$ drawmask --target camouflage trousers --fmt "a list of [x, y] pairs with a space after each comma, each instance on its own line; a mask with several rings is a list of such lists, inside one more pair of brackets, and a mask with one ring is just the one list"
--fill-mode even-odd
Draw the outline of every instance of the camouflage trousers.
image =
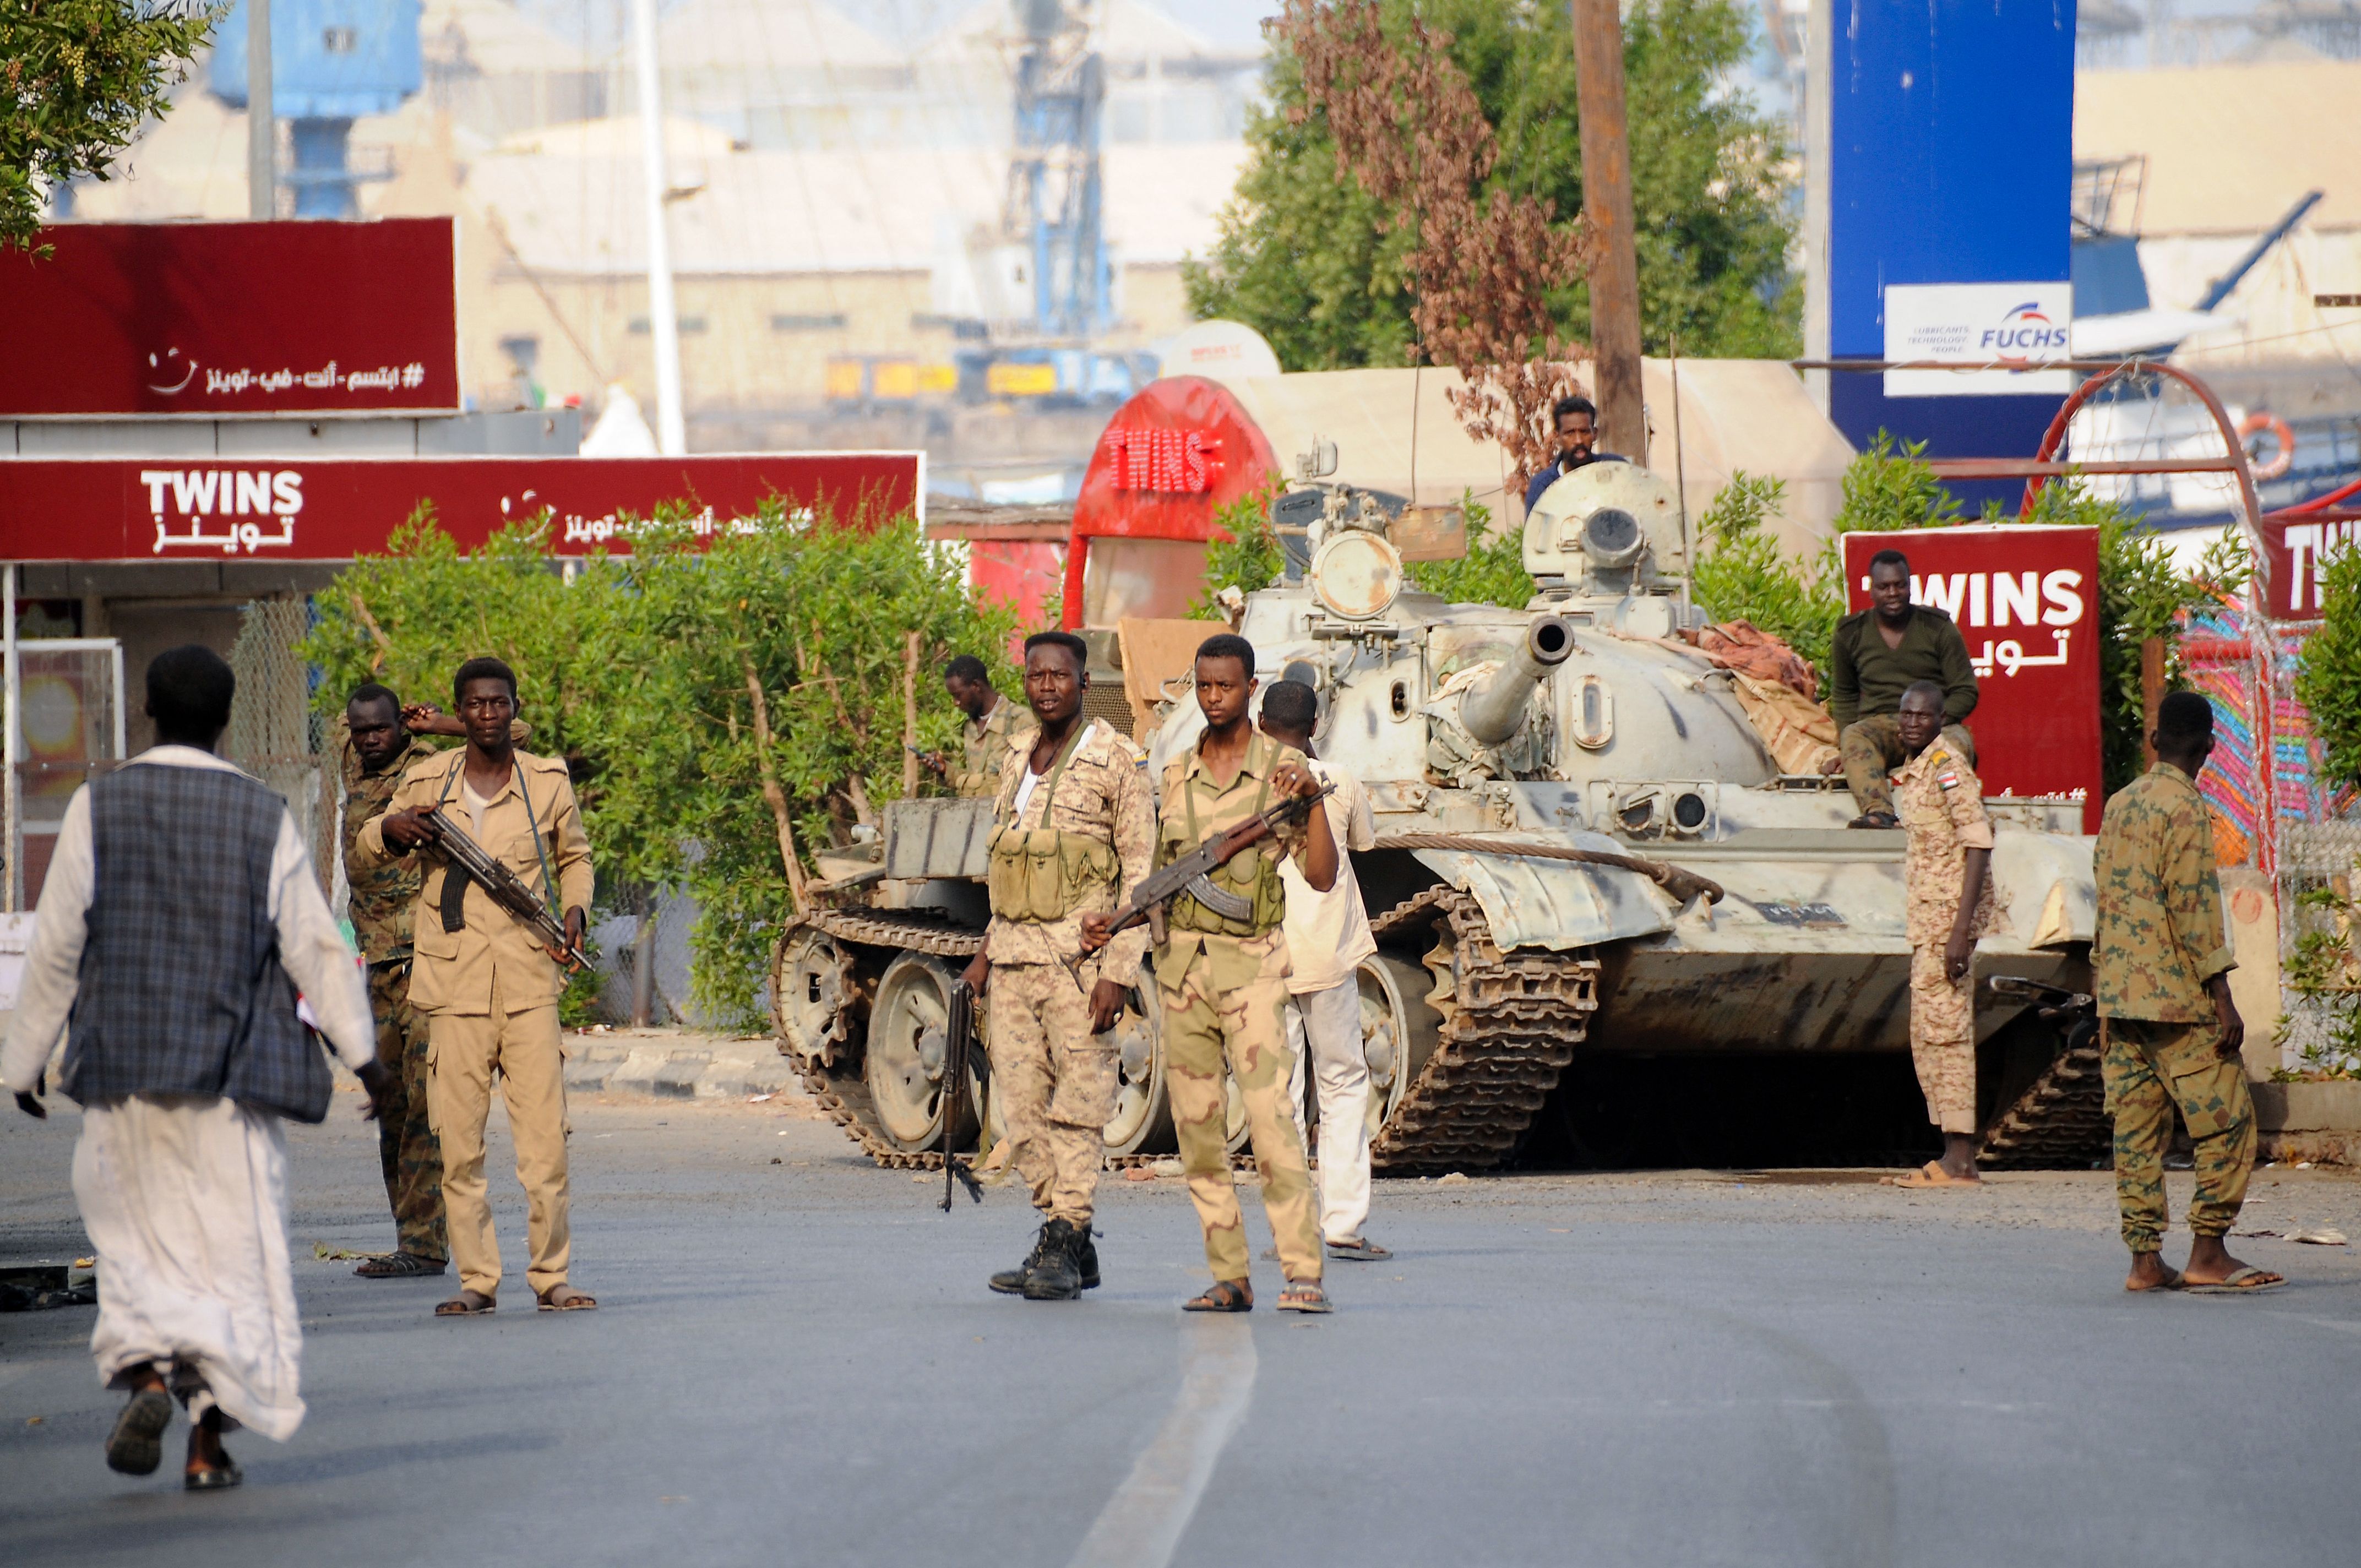
[[2241, 1210], [2258, 1143], [2255, 1111], [2241, 1061], [2219, 1056], [2220, 1026], [2212, 1020], [2191, 1023], [2105, 1019], [2103, 1069], [2107, 1107], [2114, 1118], [2114, 1154], [2124, 1241], [2134, 1254], [2158, 1251], [2169, 1217], [2162, 1168], [2177, 1108], [2191, 1135], [2196, 1185], [2190, 1211], [2190, 1228], [2195, 1236], [2225, 1236]]
[[1316, 1206], [1301, 1141], [1287, 1096], [1293, 1063], [1282, 1015], [1288, 997], [1284, 975], [1259, 978], [1224, 992], [1213, 983], [1211, 960], [1201, 951], [1176, 975], [1157, 976], [1162, 1003], [1167, 1089], [1191, 1199], [1203, 1229], [1207, 1261], [1215, 1280], [1242, 1280], [1250, 1274], [1249, 1251], [1226, 1150], [1227, 1095], [1224, 1072], [1224, 1059], [1244, 1102], [1266, 1210], [1285, 1274], [1291, 1280], [1318, 1280], [1323, 1272]]
[[[1838, 746], [1849, 788], [1861, 814], [1894, 813], [1889, 773], [1909, 760], [1900, 737], [1896, 714], [1865, 716], [1842, 729]], [[1973, 740], [1962, 724], [1950, 723], [1941, 730], [1940, 740], [1972, 768], [1977, 758]]]
[[1085, 965], [1082, 988], [1057, 964], [1016, 964], [992, 968], [986, 990], [987, 1041], [994, 1100], [1007, 1134], [1009, 1164], [1027, 1182], [1035, 1207], [1052, 1217], [1086, 1226], [1093, 1212], [1095, 1189], [1104, 1158], [1104, 1126], [1113, 1115], [1117, 1084], [1116, 1047], [1112, 1036], [1091, 1034], [1086, 988], [1094, 983], [1095, 965]]
[[378, 1124], [380, 1162], [401, 1251], [437, 1261], [447, 1261], [446, 1226], [442, 1190], [443, 1170], [439, 1139], [431, 1125], [426, 1097], [428, 1032], [425, 1019], [414, 1012], [408, 1000], [409, 962], [405, 959], [372, 965], [368, 971], [370, 999], [377, 1029], [377, 1059], [387, 1070], [390, 1089]]
[[1979, 1130], [1975, 1114], [1976, 1067], [1973, 1025], [1972, 972], [1955, 984], [1948, 977], [1944, 946], [1931, 943], [1913, 947], [1910, 974], [1910, 1047], [1916, 1077], [1927, 1101], [1929, 1121], [1946, 1134], [1974, 1134]]

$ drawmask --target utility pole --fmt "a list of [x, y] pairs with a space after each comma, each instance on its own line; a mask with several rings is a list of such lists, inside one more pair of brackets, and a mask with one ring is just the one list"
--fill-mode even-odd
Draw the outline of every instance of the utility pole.
[[667, 191], [654, 0], [632, 0], [632, 14], [646, 195], [647, 274], [651, 333], [655, 362], [657, 440], [660, 453], [670, 457], [686, 452], [677, 319], [668, 236]]
[[1570, 0], [1577, 67], [1578, 117], [1586, 218], [1602, 250], [1589, 280], [1591, 330], [1599, 422], [1598, 449], [1644, 462], [1646, 446], [1641, 372], [1642, 349], [1621, 29], [1618, 0]]
[[276, 217], [275, 173], [276, 124], [273, 95], [270, 0], [247, 0], [247, 170], [249, 185], [249, 216], [258, 221]]

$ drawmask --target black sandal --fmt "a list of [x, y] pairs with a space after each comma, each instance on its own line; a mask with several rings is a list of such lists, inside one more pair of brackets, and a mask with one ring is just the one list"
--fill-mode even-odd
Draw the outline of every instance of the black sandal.
[[1236, 1313], [1251, 1311], [1253, 1305], [1250, 1281], [1219, 1280], [1204, 1293], [1183, 1303], [1183, 1311]]
[[444, 1275], [447, 1266], [445, 1261], [429, 1258], [401, 1250], [364, 1259], [353, 1271], [356, 1276], [368, 1278], [408, 1277]]

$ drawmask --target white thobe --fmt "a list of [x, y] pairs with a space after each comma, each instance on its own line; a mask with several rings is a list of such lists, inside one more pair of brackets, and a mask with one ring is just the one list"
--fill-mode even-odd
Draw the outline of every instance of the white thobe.
[[[192, 1371], [203, 1385], [189, 1400], [192, 1414], [215, 1405], [233, 1420], [278, 1441], [293, 1434], [305, 1411], [299, 1391], [301, 1333], [289, 1260], [284, 1137], [279, 1115], [214, 1095], [134, 1095], [86, 1105], [73, 1164], [73, 1190], [98, 1260], [100, 1307], [91, 1345], [102, 1380], [113, 1384], [129, 1369], [151, 1362]], [[0, 1050], [0, 1088], [29, 1091], [64, 1036], [76, 992], [95, 872], [87, 788], [70, 801], [47, 874], [10, 1034]], [[282, 961], [340, 1060], [356, 1070], [375, 1057], [375, 1033], [363, 971], [325, 903], [292, 814], [282, 814], [267, 894]], [[207, 751], [169, 744], [144, 752], [131, 763], [237, 770]]]
[[1367, 1115], [1370, 1092], [1357, 967], [1377, 951], [1350, 856], [1371, 850], [1376, 839], [1366, 789], [1347, 770], [1316, 759], [1309, 764], [1315, 777], [1335, 788], [1322, 805], [1338, 851], [1336, 879], [1326, 893], [1312, 889], [1290, 857], [1279, 861], [1286, 899], [1284, 928], [1290, 954], [1290, 998], [1284, 1015], [1293, 1058], [1289, 1100], [1301, 1135], [1304, 1075], [1308, 1066], [1313, 1074], [1320, 1110], [1317, 1147], [1321, 1221], [1325, 1240], [1333, 1245], [1358, 1241], [1370, 1209], [1370, 1146]]

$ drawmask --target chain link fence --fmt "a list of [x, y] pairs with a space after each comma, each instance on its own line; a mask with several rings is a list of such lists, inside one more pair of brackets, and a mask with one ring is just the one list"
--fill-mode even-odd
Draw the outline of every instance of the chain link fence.
[[335, 759], [327, 756], [324, 726], [310, 709], [313, 673], [297, 650], [313, 620], [309, 603], [301, 596], [282, 595], [251, 600], [242, 610], [241, 628], [229, 659], [237, 684], [223, 751], [226, 757], [287, 798], [333, 911], [342, 914], [346, 894], [338, 841], [341, 798]]
[[2289, 824], [2282, 829], [2279, 876], [2282, 992], [2285, 1015], [2281, 1037], [2285, 1060], [2290, 1067], [2350, 1074], [2361, 1071], [2361, 908], [2355, 901], [2361, 889], [2361, 819]]

